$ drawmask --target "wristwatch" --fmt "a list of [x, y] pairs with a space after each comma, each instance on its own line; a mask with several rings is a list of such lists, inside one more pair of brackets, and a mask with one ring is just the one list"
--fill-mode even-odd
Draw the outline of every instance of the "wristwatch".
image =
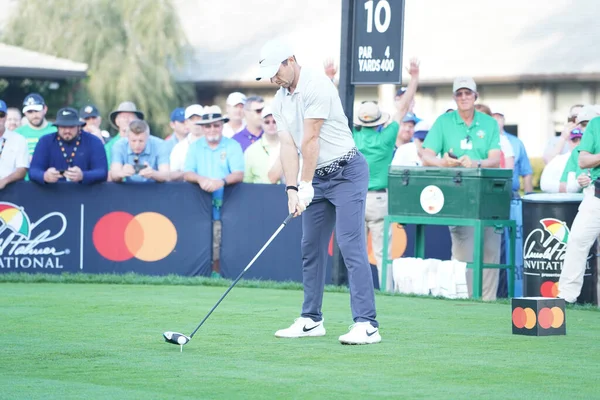
[[287, 194], [288, 190], [296, 190], [294, 191], [298, 192], [298, 187], [296, 186], [288, 185], [287, 187], [286, 185], [285, 191]]
[[481, 164], [482, 164], [480, 159], [479, 161], [478, 159], [477, 164], [477, 168], [481, 168]]

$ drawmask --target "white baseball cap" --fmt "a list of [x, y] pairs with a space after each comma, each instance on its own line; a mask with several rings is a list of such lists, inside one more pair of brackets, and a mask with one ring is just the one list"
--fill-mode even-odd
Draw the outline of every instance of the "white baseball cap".
[[263, 119], [267, 117], [268, 116], [273, 114], [272, 108], [269, 106], [265, 106], [262, 111], [261, 114], [261, 118]]
[[468, 89], [474, 92], [477, 92], [477, 87], [475, 82], [473, 78], [469, 77], [458, 77], [454, 80], [453, 87], [453, 93], [454, 93], [459, 90], [459, 89], [464, 88]]
[[235, 106], [239, 104], [243, 104], [245, 105], [247, 99], [245, 95], [243, 93], [239, 92], [233, 92], [227, 97], [226, 104], [231, 106]]
[[268, 80], [276, 75], [282, 62], [295, 54], [288, 43], [280, 39], [272, 39], [265, 43], [260, 52], [259, 63], [259, 71], [256, 80], [266, 79]]
[[196, 104], [188, 106], [185, 110], [185, 114], [183, 118], [188, 119], [194, 115], [201, 116], [204, 114], [204, 109], [201, 105], [197, 104]]

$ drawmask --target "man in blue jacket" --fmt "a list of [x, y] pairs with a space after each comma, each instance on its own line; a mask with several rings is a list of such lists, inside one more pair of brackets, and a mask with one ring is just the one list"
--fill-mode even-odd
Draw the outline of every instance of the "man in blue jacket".
[[77, 111], [72, 108], [63, 108], [58, 112], [55, 124], [59, 132], [45, 135], [41, 137], [36, 146], [32, 158], [29, 172], [31, 180], [40, 184], [49, 184], [61, 181], [75, 182], [85, 184], [90, 184], [106, 181], [108, 172], [106, 156], [102, 141], [93, 135], [82, 130], [84, 123], [80, 121]]

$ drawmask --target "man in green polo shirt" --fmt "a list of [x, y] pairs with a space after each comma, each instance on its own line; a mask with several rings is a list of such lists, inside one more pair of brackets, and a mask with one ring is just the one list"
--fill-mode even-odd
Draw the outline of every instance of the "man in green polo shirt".
[[[364, 102], [360, 107], [354, 120], [353, 136], [358, 150], [364, 155], [369, 167], [369, 182], [366, 203], [365, 218], [366, 226], [371, 234], [372, 248], [377, 264], [380, 286], [382, 279], [382, 260], [384, 229], [384, 218], [387, 214], [388, 202], [387, 190], [388, 186], [388, 170], [392, 160], [399, 127], [398, 121], [392, 120], [390, 114], [382, 111], [376, 102]], [[409, 109], [418, 86], [419, 68], [419, 61], [412, 59], [408, 70], [411, 76], [411, 80], [403, 96], [396, 102], [397, 110], [396, 118], [401, 122]], [[389, 285], [388, 290], [392, 287], [391, 269], [388, 269], [389, 275], [386, 281]]]
[[31, 93], [24, 98], [23, 105], [23, 113], [26, 117], [27, 123], [16, 129], [16, 132], [22, 135], [26, 140], [30, 157], [31, 157], [40, 138], [48, 133], [57, 133], [57, 128], [45, 119], [48, 108], [42, 96], [37, 93]]
[[[457, 110], [442, 114], [435, 122], [431, 128], [423, 144], [422, 160], [424, 166], [433, 166], [445, 168], [459, 167], [468, 168], [499, 168], [501, 156], [499, 126], [495, 119], [474, 109], [478, 95], [476, 84], [472, 78], [466, 77], [460, 77], [454, 80], [453, 89], [453, 96], [457, 106]], [[452, 258], [464, 262], [472, 262], [474, 243], [474, 228], [453, 226], [450, 230], [452, 242]], [[493, 227], [485, 228], [484, 263], [491, 264], [498, 264], [500, 259], [500, 246], [501, 236], [495, 233]], [[495, 300], [498, 285], [499, 269], [483, 269], [483, 276], [482, 299], [487, 300]], [[470, 297], [472, 294], [472, 269], [467, 269], [467, 282]], [[437, 158], [436, 154], [442, 154], [443, 158]]]
[[[559, 191], [562, 192], [582, 191], [580, 190], [589, 186], [593, 182], [590, 178], [590, 174], [579, 166], [579, 149], [581, 148], [578, 143], [572, 150], [561, 176], [560, 180]], [[577, 128], [572, 131], [570, 139], [571, 141], [575, 140], [578, 136], [580, 141], [582, 137], [590, 120], [600, 115], [600, 111], [597, 107], [590, 105], [585, 105], [579, 112], [576, 117]], [[576, 184], [569, 179], [569, 174], [572, 173], [576, 178]], [[580, 135], [575, 135], [576, 130], [580, 132]]]
[[570, 303], [574, 303], [580, 295], [589, 252], [591, 247], [600, 234], [600, 198], [596, 197], [594, 183], [600, 176], [600, 117], [595, 117], [589, 121], [579, 147], [579, 167], [583, 169], [589, 169], [590, 178], [592, 183], [588, 188], [584, 189], [584, 198], [579, 207], [578, 212], [572, 224], [559, 282], [559, 297]]

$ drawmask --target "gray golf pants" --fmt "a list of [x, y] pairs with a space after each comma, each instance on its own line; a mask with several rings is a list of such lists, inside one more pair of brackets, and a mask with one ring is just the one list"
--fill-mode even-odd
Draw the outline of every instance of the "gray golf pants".
[[312, 203], [302, 215], [303, 236], [302, 241], [304, 299], [301, 316], [318, 321], [322, 319], [322, 303], [328, 257], [328, 245], [334, 226], [339, 247], [348, 271], [351, 309], [354, 322], [368, 322], [377, 327], [373, 280], [366, 247], [365, 226], [365, 209], [369, 175], [368, 166], [362, 154], [357, 153], [345, 166], [326, 176], [322, 177], [315, 175], [313, 180], [314, 196]]

